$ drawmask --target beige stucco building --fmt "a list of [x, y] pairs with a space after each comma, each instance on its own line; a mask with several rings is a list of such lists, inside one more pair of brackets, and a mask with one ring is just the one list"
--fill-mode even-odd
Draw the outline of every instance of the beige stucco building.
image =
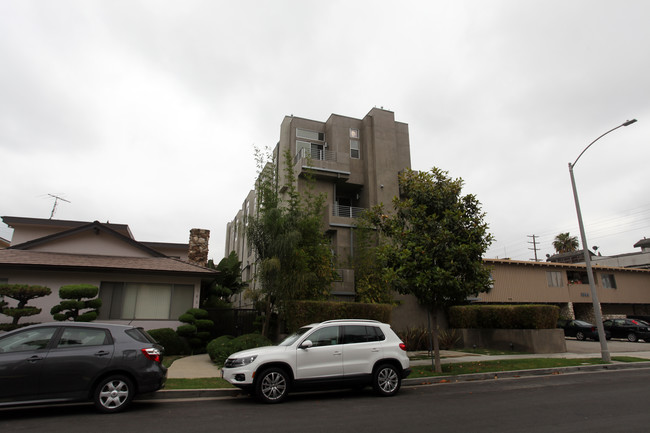
[[[327, 197], [324, 224], [339, 265], [340, 280], [335, 283], [333, 294], [341, 299], [354, 300], [354, 272], [345, 265], [354, 254], [354, 232], [355, 222], [361, 211], [381, 203], [388, 205], [398, 193], [398, 172], [411, 167], [408, 124], [396, 121], [393, 112], [374, 107], [367, 115], [360, 119], [333, 114], [324, 122], [287, 115], [281, 123], [279, 141], [273, 152], [279, 176], [285, 173], [285, 152], [289, 151], [294, 172], [298, 180], [298, 191], [304, 190], [306, 173], [311, 173], [315, 178], [314, 194], [322, 193]], [[243, 263], [243, 279], [249, 281], [254, 277], [253, 257], [245, 239], [245, 225], [247, 217], [255, 213], [256, 205], [256, 191], [251, 191], [236, 216], [227, 226], [225, 253], [236, 252]]]

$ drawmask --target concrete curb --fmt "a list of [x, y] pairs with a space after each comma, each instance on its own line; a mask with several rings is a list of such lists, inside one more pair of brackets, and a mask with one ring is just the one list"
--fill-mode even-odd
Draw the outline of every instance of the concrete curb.
[[[407, 378], [402, 381], [402, 386], [417, 386], [487, 380], [494, 380], [512, 378], [518, 378], [549, 375], [570, 374], [600, 371], [611, 371], [650, 368], [650, 361], [646, 362], [616, 363], [611, 364], [591, 365], [525, 370], [469, 374], [453, 376], [442, 376], [415, 378]], [[136, 400], [175, 400], [232, 398], [249, 395], [238, 388], [225, 388], [220, 389], [176, 390], [161, 390], [157, 392], [136, 397]]]

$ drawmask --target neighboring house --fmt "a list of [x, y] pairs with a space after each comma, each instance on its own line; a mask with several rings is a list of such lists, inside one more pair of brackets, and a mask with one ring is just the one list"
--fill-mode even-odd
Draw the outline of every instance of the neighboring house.
[[[189, 244], [139, 242], [134, 239], [128, 226], [119, 224], [54, 220], [5, 216], [1, 219], [14, 230], [11, 245], [5, 249], [0, 249], [0, 282], [15, 284], [42, 285], [52, 289], [52, 296], [32, 300], [29, 304], [43, 309], [39, 315], [20, 319], [25, 322], [44, 322], [53, 320], [49, 309], [61, 301], [57, 292], [61, 286], [71, 284], [92, 284], [100, 288], [99, 296], [103, 302], [98, 320], [116, 323], [129, 323], [148, 328], [177, 327], [177, 318], [188, 309], [198, 306], [201, 283], [212, 281], [217, 272], [204, 267], [207, 260], [207, 230], [192, 229]], [[0, 322], [10, 322], [10, 317], [0, 314]], [[187, 258], [196, 256], [197, 249], [199, 257], [193, 263]], [[6, 299], [11, 304], [14, 300]]]
[[[286, 115], [281, 125], [280, 140], [273, 152], [277, 167], [277, 173], [282, 176], [285, 172], [285, 151], [290, 151], [294, 171], [298, 179], [297, 187], [299, 192], [306, 189], [305, 174], [312, 173], [315, 179], [314, 194], [323, 193], [327, 196], [324, 220], [327, 234], [339, 263], [346, 263], [354, 254], [354, 230], [356, 220], [363, 210], [382, 203], [389, 207], [393, 198], [399, 194], [398, 173], [411, 166], [408, 124], [395, 121], [394, 112], [374, 107], [363, 119], [359, 119], [333, 114], [324, 122]], [[254, 257], [247, 244], [245, 233], [246, 219], [256, 212], [256, 191], [251, 191], [233, 221], [227, 224], [225, 254], [235, 251], [242, 262], [242, 279], [250, 281], [254, 277]], [[332, 294], [341, 300], [354, 300], [354, 270], [342, 267], [337, 270], [341, 278], [333, 286]]]
[[[481, 293], [474, 303], [505, 304], [553, 304], [561, 307], [562, 315], [566, 317], [573, 317], [593, 322], [593, 304], [585, 265], [527, 261], [484, 259], [484, 263], [492, 268], [494, 286], [489, 293]], [[650, 270], [643, 269], [612, 267], [594, 265], [593, 269], [596, 288], [603, 315], [650, 315]]]

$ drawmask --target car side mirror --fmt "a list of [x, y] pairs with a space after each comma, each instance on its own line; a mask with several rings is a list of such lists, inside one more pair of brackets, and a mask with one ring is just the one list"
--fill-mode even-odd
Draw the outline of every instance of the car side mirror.
[[311, 340], [306, 340], [302, 342], [300, 346], [301, 349], [307, 349], [313, 346], [313, 344]]

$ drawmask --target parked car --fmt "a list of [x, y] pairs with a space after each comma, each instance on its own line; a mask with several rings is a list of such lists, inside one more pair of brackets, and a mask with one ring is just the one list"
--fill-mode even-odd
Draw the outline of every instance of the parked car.
[[624, 338], [631, 342], [635, 342], [641, 339], [647, 342], [650, 342], [650, 326], [645, 322], [635, 319], [610, 319], [603, 322], [604, 328], [611, 333], [612, 338]]
[[[558, 322], [558, 327], [563, 329], [565, 337], [575, 337], [577, 340], [582, 341], [586, 339], [592, 339], [598, 341], [599, 339], [597, 328], [595, 325], [581, 320], [563, 320]], [[611, 339], [611, 333], [605, 330], [606, 339]]]
[[361, 320], [332, 320], [303, 327], [278, 345], [257, 348], [235, 353], [229, 356], [222, 370], [222, 377], [232, 384], [254, 394], [262, 401], [268, 403], [278, 403], [285, 400], [290, 391], [328, 387], [336, 388], [372, 386], [378, 395], [393, 396], [399, 391], [402, 379], [410, 374], [409, 361], [404, 344], [388, 325], [377, 321]]
[[99, 412], [112, 413], [122, 411], [129, 405], [136, 394], [153, 392], [163, 387], [166, 380], [167, 370], [161, 363], [163, 348], [141, 328], [131, 326], [95, 323], [67, 322], [58, 322], [28, 326], [0, 335], [0, 406], [24, 405], [59, 402], [92, 401]]

